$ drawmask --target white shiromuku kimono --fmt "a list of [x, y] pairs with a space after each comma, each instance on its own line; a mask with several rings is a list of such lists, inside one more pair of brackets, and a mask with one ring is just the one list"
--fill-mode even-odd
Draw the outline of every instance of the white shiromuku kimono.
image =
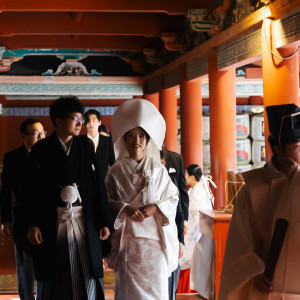
[[[290, 181], [285, 174], [278, 171], [271, 161], [262, 168], [242, 173], [246, 183], [238, 196], [228, 235], [223, 265], [219, 295], [219, 300], [230, 299], [256, 299], [260, 300], [265, 299], [300, 299], [300, 287], [299, 283], [300, 271], [300, 183], [300, 166]], [[278, 218], [285, 218], [289, 224], [273, 279], [273, 292], [269, 295], [262, 295], [253, 285], [255, 275], [263, 274], [273, 234], [275, 223]]]
[[200, 230], [199, 213], [200, 210], [212, 210], [212, 199], [213, 197], [209, 189], [207, 180], [202, 176], [200, 180], [194, 187], [189, 189], [188, 193], [190, 202], [189, 205], [189, 211], [188, 228], [186, 233], [184, 237], [185, 246], [184, 253], [182, 257], [179, 262], [181, 270], [184, 270], [190, 268], [192, 263], [192, 258], [194, 251], [195, 247], [201, 236]]
[[[108, 266], [114, 269], [117, 274], [116, 282], [115, 299], [137, 299], [146, 300], [155, 299], [168, 300], [168, 278], [171, 272], [178, 267], [178, 249], [179, 245], [175, 220], [176, 211], [178, 200], [178, 190], [171, 180], [167, 171], [161, 163], [152, 158], [146, 157], [139, 163], [128, 157], [124, 157], [116, 162], [109, 170], [106, 180], [106, 187], [111, 208], [117, 217], [114, 225], [116, 230], [111, 237], [112, 248], [107, 258]], [[156, 204], [160, 211], [153, 216], [145, 218], [143, 222], [137, 222], [128, 217], [123, 210], [126, 204], [137, 208], [152, 203]]]

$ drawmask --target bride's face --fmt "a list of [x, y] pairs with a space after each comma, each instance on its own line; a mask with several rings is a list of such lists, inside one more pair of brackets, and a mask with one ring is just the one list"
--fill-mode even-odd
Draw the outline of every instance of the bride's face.
[[146, 147], [147, 143], [147, 139], [145, 133], [141, 128], [137, 127], [133, 129], [132, 129], [126, 134], [125, 143], [126, 148], [129, 153], [130, 156], [140, 155], [143, 154], [144, 156], [144, 151]]

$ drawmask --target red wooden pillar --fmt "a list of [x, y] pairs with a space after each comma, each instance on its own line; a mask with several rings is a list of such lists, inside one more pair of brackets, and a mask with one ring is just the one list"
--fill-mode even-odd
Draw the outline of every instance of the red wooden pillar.
[[[271, 48], [276, 55], [280, 57], [287, 57], [297, 49], [294, 47], [282, 49], [278, 51], [276, 49], [272, 49], [272, 41], [277, 37], [272, 37], [272, 21], [265, 18], [262, 30], [262, 63], [263, 81], [264, 103], [264, 107], [272, 105], [278, 105], [292, 103], [299, 105], [299, 55], [297, 54], [288, 59], [281, 59], [274, 56], [272, 54], [268, 48]], [[269, 161], [272, 155], [272, 152], [268, 142], [269, 131], [266, 113], [265, 111], [265, 124], [266, 160]]]
[[216, 50], [211, 50], [209, 54], [209, 63], [208, 67], [209, 73], [209, 93], [210, 115], [210, 142], [211, 164], [211, 175], [218, 188], [214, 190], [215, 200], [215, 209], [224, 206], [226, 202], [225, 189], [225, 185], [227, 178], [227, 170], [237, 170], [236, 143], [236, 105], [235, 82], [235, 69], [224, 71], [217, 70], [217, 55]]
[[156, 106], [156, 107], [159, 111], [159, 93], [157, 92], [150, 94], [144, 94], [144, 99], [148, 100], [149, 101]]
[[181, 153], [183, 157], [185, 168], [191, 164], [197, 164], [203, 167], [203, 152], [202, 129], [202, 107], [201, 84], [201, 79], [199, 78], [189, 81], [186, 80], [186, 76], [185, 69], [183, 68], [180, 75], [180, 108], [181, 130]]
[[166, 124], [166, 134], [164, 142], [165, 146], [166, 144], [167, 149], [176, 152], [177, 150], [177, 95], [177, 86], [165, 89], [161, 87], [159, 94], [159, 108], [161, 113], [165, 120]]

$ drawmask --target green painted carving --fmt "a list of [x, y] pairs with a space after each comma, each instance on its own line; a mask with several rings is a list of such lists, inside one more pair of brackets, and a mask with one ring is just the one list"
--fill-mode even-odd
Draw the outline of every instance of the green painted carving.
[[206, 32], [215, 33], [220, 32], [220, 27], [218, 24], [218, 18], [212, 15], [208, 14], [208, 13], [207, 9], [190, 9], [189, 8], [187, 17], [190, 19], [191, 28], [195, 31], [200, 32]]
[[2, 60], [3, 54], [5, 51], [5, 47], [0, 47], [0, 62]]
[[[83, 59], [87, 56], [114, 56], [125, 57], [129, 55], [131, 53], [128, 51], [94, 51], [87, 49], [88, 50], [74, 49], [19, 49], [17, 50], [8, 50], [4, 51], [3, 56], [14, 57], [14, 56], [21, 57], [28, 55], [54, 55], [62, 59], [73, 58], [79, 60]], [[1, 52], [1, 48], [0, 46], [0, 50]]]

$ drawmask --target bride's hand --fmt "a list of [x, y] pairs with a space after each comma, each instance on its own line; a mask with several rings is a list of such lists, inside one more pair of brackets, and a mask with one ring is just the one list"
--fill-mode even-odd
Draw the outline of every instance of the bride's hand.
[[147, 218], [154, 215], [158, 210], [158, 208], [156, 204], [150, 204], [145, 206], [144, 206], [141, 208], [140, 209], [143, 214], [144, 217]]
[[139, 209], [131, 207], [132, 206], [128, 205], [124, 208], [124, 210], [127, 215], [128, 216], [132, 219], [136, 221], [142, 222], [144, 220], [144, 216], [142, 212]]

